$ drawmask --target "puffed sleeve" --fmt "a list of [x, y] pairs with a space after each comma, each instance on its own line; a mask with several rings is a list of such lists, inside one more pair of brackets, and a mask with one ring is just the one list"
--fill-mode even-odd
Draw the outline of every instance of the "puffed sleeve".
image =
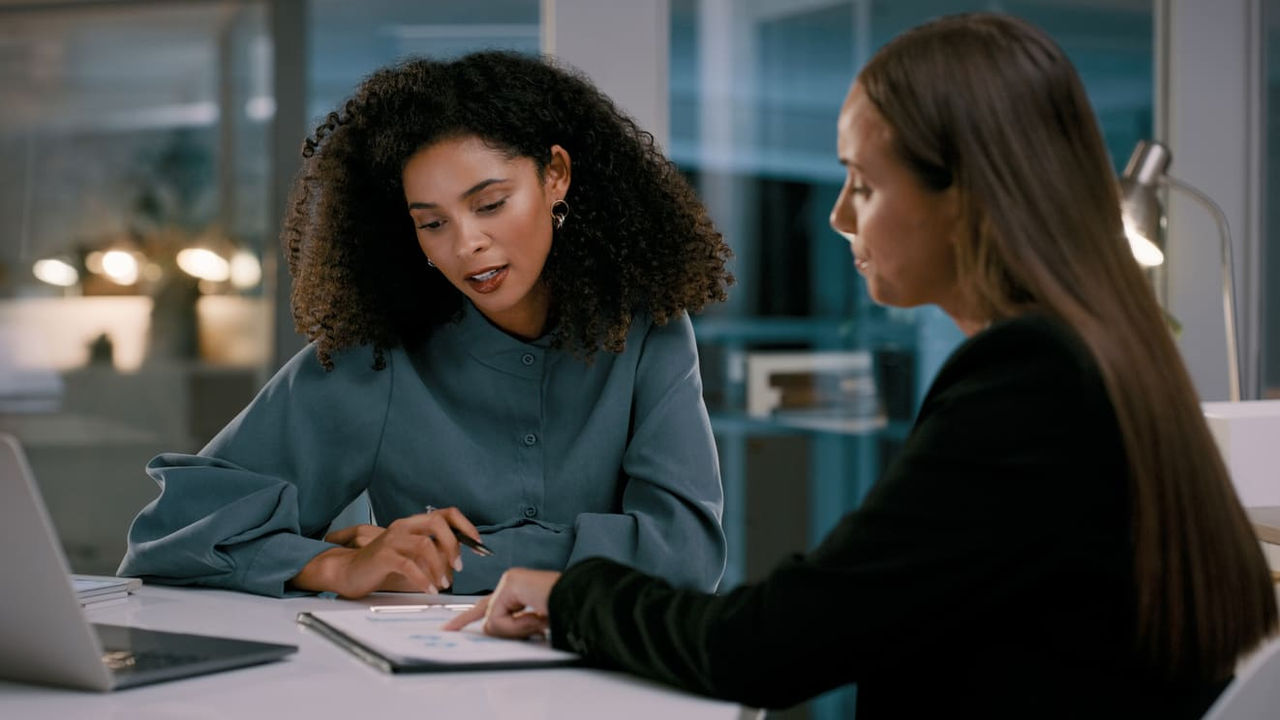
[[704, 401], [694, 334], [688, 315], [682, 315], [663, 326], [650, 328], [637, 367], [633, 404], [633, 430], [623, 457], [622, 473], [625, 477], [620, 514], [584, 513], [577, 517], [575, 541], [568, 564], [590, 557], [606, 557], [663, 578], [675, 586], [710, 591], [717, 587], [725, 566], [726, 541], [721, 524], [723, 497], [716, 447]]
[[129, 530], [127, 550], [118, 574], [169, 584], [214, 586], [273, 596], [285, 595], [285, 583], [319, 552], [334, 546], [320, 539], [334, 517], [369, 484], [387, 412], [393, 367], [374, 372], [370, 351], [364, 347], [335, 356], [335, 370], [326, 373], [310, 348], [305, 348], [274, 376], [255, 399], [197, 455], [162, 453], [148, 464], [147, 473], [160, 486], [160, 495], [140, 511]]

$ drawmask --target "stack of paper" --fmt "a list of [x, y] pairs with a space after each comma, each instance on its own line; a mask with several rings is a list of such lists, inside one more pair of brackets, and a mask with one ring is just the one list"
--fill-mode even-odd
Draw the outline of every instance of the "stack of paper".
[[458, 632], [444, 632], [440, 626], [455, 616], [458, 609], [451, 605], [429, 605], [425, 606], [379, 606], [368, 609], [304, 612], [297, 617], [299, 623], [316, 631], [366, 662], [386, 672], [394, 673], [563, 667], [578, 664], [579, 656], [549, 647], [545, 640], [527, 641], [499, 639], [485, 635], [480, 631], [481, 620]]
[[141, 580], [134, 578], [124, 578], [104, 576], [73, 574], [72, 581], [82, 608], [95, 607], [123, 602], [127, 599], [129, 593], [133, 592], [141, 587]]

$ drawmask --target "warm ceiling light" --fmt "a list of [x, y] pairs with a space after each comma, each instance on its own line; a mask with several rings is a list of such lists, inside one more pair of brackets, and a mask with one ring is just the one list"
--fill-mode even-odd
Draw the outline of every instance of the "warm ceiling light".
[[229, 274], [232, 285], [239, 289], [248, 289], [256, 286], [261, 281], [262, 273], [260, 261], [252, 252], [245, 250], [238, 250], [233, 255], [230, 261]]
[[48, 284], [63, 287], [69, 287], [75, 285], [79, 280], [79, 274], [75, 267], [63, 260], [54, 258], [37, 260], [34, 264], [32, 270], [34, 276], [39, 280]]
[[213, 251], [202, 248], [188, 248], [179, 252], [176, 257], [176, 261], [180, 269], [194, 277], [213, 282], [225, 282], [230, 278], [231, 270], [228, 261]]
[[97, 274], [103, 274], [103, 257], [105, 253], [99, 249], [88, 253], [85, 257], [85, 267], [90, 273]]
[[137, 259], [132, 253], [122, 250], [111, 250], [104, 253], [101, 259], [102, 267], [102, 272], [110, 281], [123, 286], [131, 285], [137, 282], [139, 275], [139, 264]]

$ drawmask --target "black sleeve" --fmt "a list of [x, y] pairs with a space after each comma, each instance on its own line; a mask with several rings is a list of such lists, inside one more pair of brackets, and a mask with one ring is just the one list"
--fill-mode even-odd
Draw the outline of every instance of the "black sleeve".
[[858, 510], [846, 516], [817, 549], [782, 564], [763, 581], [719, 596], [676, 590], [664, 582], [602, 559], [570, 567], [554, 588], [549, 605], [555, 645], [581, 653], [593, 664], [621, 669], [702, 693], [761, 707], [784, 707], [887, 667], [901, 667], [951, 636], [1000, 621], [1002, 606], [1016, 607], [1054, 583], [1052, 557], [1089, 551], [1090, 536], [1109, 543], [1124, 520], [1115, 478], [1124, 474], [1123, 454], [1111, 407], [1093, 361], [1066, 329], [1043, 320], [1015, 321], [990, 329], [961, 346], [940, 372], [901, 455]]

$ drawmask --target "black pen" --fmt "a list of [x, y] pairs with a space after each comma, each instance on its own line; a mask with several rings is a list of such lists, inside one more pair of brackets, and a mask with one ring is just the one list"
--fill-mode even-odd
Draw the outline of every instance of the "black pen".
[[[472, 549], [478, 555], [487, 557], [495, 555], [492, 551], [480, 541], [474, 539], [456, 528], [451, 527], [452, 532], [460, 543]], [[431, 505], [426, 505], [425, 509], [427, 513], [433, 512], [437, 509]]]
[[472, 549], [477, 555], [484, 556], [492, 556], [494, 553], [486, 546], [482, 542], [478, 541], [463, 533], [454, 527], [453, 533], [460, 543]]

